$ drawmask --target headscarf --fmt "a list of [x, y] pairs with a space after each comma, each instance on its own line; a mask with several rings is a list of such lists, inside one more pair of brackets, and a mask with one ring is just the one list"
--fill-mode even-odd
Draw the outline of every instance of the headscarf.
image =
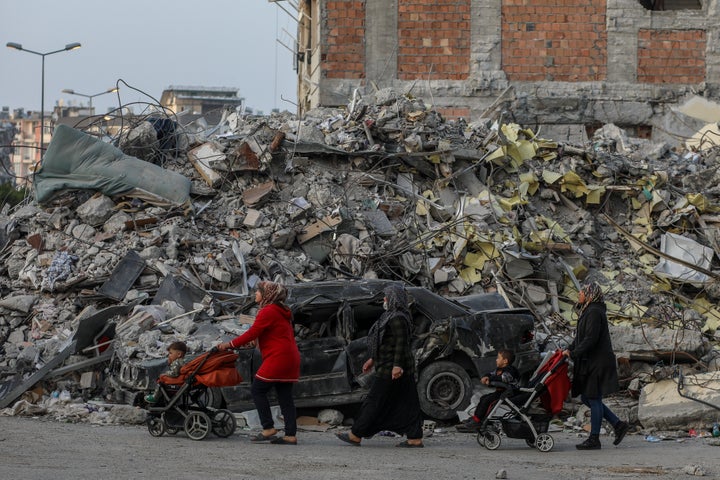
[[383, 339], [385, 330], [389, 320], [395, 316], [400, 316], [405, 322], [409, 334], [412, 329], [407, 292], [402, 284], [393, 283], [387, 286], [384, 290], [386, 301], [385, 305], [386, 310], [376, 322], [371, 327], [367, 337], [369, 357], [375, 359], [378, 355], [380, 346]]
[[287, 308], [284, 302], [287, 298], [287, 289], [281, 284], [269, 281], [260, 281], [257, 287], [261, 294], [260, 308], [270, 304], [277, 304], [285, 308]]
[[580, 291], [584, 294], [584, 303], [578, 303], [577, 308], [580, 314], [592, 303], [600, 303], [604, 302], [604, 296], [602, 292], [601, 287], [595, 282], [589, 282], [582, 287]]

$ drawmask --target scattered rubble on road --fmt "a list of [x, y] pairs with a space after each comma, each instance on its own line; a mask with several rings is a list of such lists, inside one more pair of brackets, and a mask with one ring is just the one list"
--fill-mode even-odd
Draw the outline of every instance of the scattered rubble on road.
[[[137, 361], [164, 357], [164, 346], [172, 339], [183, 339], [197, 353], [246, 328], [246, 318], [237, 315], [259, 278], [291, 283], [341, 278], [389, 278], [420, 285], [449, 297], [498, 290], [512, 305], [531, 308], [536, 318], [538, 344], [548, 351], [568, 344], [575, 319], [572, 309], [580, 282], [592, 278], [604, 286], [624, 391], [616, 398], [625, 417], [649, 429], [708, 428], [720, 408], [720, 332], [720, 267], [720, 150], [709, 128], [699, 150], [629, 138], [614, 124], [598, 129], [587, 146], [559, 144], [527, 128], [493, 118], [471, 123], [444, 119], [420, 100], [385, 89], [365, 98], [356, 97], [346, 109], [316, 109], [300, 119], [286, 113], [257, 118], [229, 111], [212, 131], [202, 130], [202, 122], [181, 126], [158, 114], [129, 120], [113, 146], [77, 129], [59, 127], [34, 178], [34, 198], [0, 213], [0, 406], [5, 414], [39, 414], [65, 403], [61, 418], [93, 416], [91, 399], [102, 405], [114, 398], [106, 367], [113, 356]], [[114, 417], [123, 422], [134, 416], [120, 411]]]

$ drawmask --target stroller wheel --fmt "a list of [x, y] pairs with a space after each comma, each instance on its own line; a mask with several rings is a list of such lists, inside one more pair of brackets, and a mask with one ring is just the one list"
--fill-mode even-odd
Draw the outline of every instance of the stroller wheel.
[[234, 415], [228, 410], [222, 409], [215, 412], [212, 417], [212, 430], [215, 435], [224, 438], [228, 437], [234, 433], [237, 425]]
[[174, 427], [167, 427], [166, 426], [165, 431], [168, 435], [174, 435], [178, 433], [179, 429]]
[[554, 441], [553, 437], [545, 433], [543, 433], [538, 435], [535, 443], [538, 450], [542, 452], [549, 452], [554, 446]]
[[495, 432], [489, 431], [481, 432], [484, 438], [484, 445], [486, 449], [491, 450], [496, 450], [500, 446], [501, 442], [501, 438], [499, 434]]
[[210, 432], [212, 427], [212, 423], [208, 415], [203, 412], [197, 411], [191, 411], [185, 420], [184, 425], [184, 429], [188, 437], [193, 440], [202, 440], [207, 437]]
[[525, 440], [528, 447], [529, 446], [531, 448], [535, 448], [536, 446], [536, 444], [534, 440], [530, 439], [527, 439]]
[[149, 433], [154, 437], [158, 437], [162, 436], [165, 432], [165, 425], [163, 419], [159, 417], [152, 416], [147, 419], [147, 425]]
[[480, 446], [485, 447], [485, 436], [483, 432], [478, 432], [476, 439], [477, 442]]

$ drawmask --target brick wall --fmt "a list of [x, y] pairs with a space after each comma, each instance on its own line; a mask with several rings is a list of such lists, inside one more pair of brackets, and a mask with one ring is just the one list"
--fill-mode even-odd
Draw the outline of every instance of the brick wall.
[[327, 2], [326, 6], [327, 10], [326, 25], [324, 30], [327, 34], [325, 51], [322, 55], [322, 63], [323, 73], [326, 78], [357, 79], [365, 77], [365, 48], [364, 44], [365, 30], [365, 0], [336, 0]]
[[452, 120], [460, 118], [464, 118], [467, 120], [469, 120], [471, 116], [471, 112], [470, 108], [466, 107], [450, 107], [434, 106], [433, 109], [442, 115], [445, 120]]
[[434, 80], [467, 80], [470, 70], [470, 43], [471, 39], [470, 20], [471, 0], [398, 0], [398, 52], [397, 56], [398, 78], [402, 80], [410, 80], [419, 78]]
[[568, 82], [601, 81], [606, 78], [607, 62], [606, 0], [502, 0], [502, 68], [510, 81], [564, 81]]
[[705, 81], [705, 72], [706, 32], [701, 30], [657, 30], [643, 29], [638, 32], [638, 83], [671, 83], [678, 84], [699, 83]]

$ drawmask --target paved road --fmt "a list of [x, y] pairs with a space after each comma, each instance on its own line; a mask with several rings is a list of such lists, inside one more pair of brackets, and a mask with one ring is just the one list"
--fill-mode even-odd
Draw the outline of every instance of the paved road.
[[87, 479], [137, 479], [148, 478], [174, 480], [205, 478], [262, 479], [360, 479], [364, 480], [427, 479], [493, 479], [498, 470], [506, 469], [508, 479], [538, 480], [591, 479], [595, 480], [639, 478], [656, 480], [693, 478], [683, 471], [689, 465], [701, 466], [708, 478], [720, 478], [720, 448], [703, 439], [650, 443], [638, 435], [629, 435], [618, 448], [612, 446], [610, 437], [603, 437], [604, 450], [578, 453], [574, 447], [579, 439], [571, 433], [553, 433], [555, 448], [547, 454], [528, 448], [522, 440], [505, 439], [498, 450], [490, 451], [479, 447], [471, 434], [437, 433], [426, 439], [426, 449], [400, 449], [393, 446], [399, 439], [380, 437], [368, 440], [359, 448], [343, 444], [336, 439], [333, 432], [299, 432], [299, 446], [258, 445], [249, 443], [248, 433], [238, 433], [225, 440], [212, 436], [202, 441], [192, 441], [181, 433], [175, 436], [151, 437], [143, 426], [95, 426], [88, 424], [65, 424], [42, 419], [0, 417], [0, 479], [44, 480]]

